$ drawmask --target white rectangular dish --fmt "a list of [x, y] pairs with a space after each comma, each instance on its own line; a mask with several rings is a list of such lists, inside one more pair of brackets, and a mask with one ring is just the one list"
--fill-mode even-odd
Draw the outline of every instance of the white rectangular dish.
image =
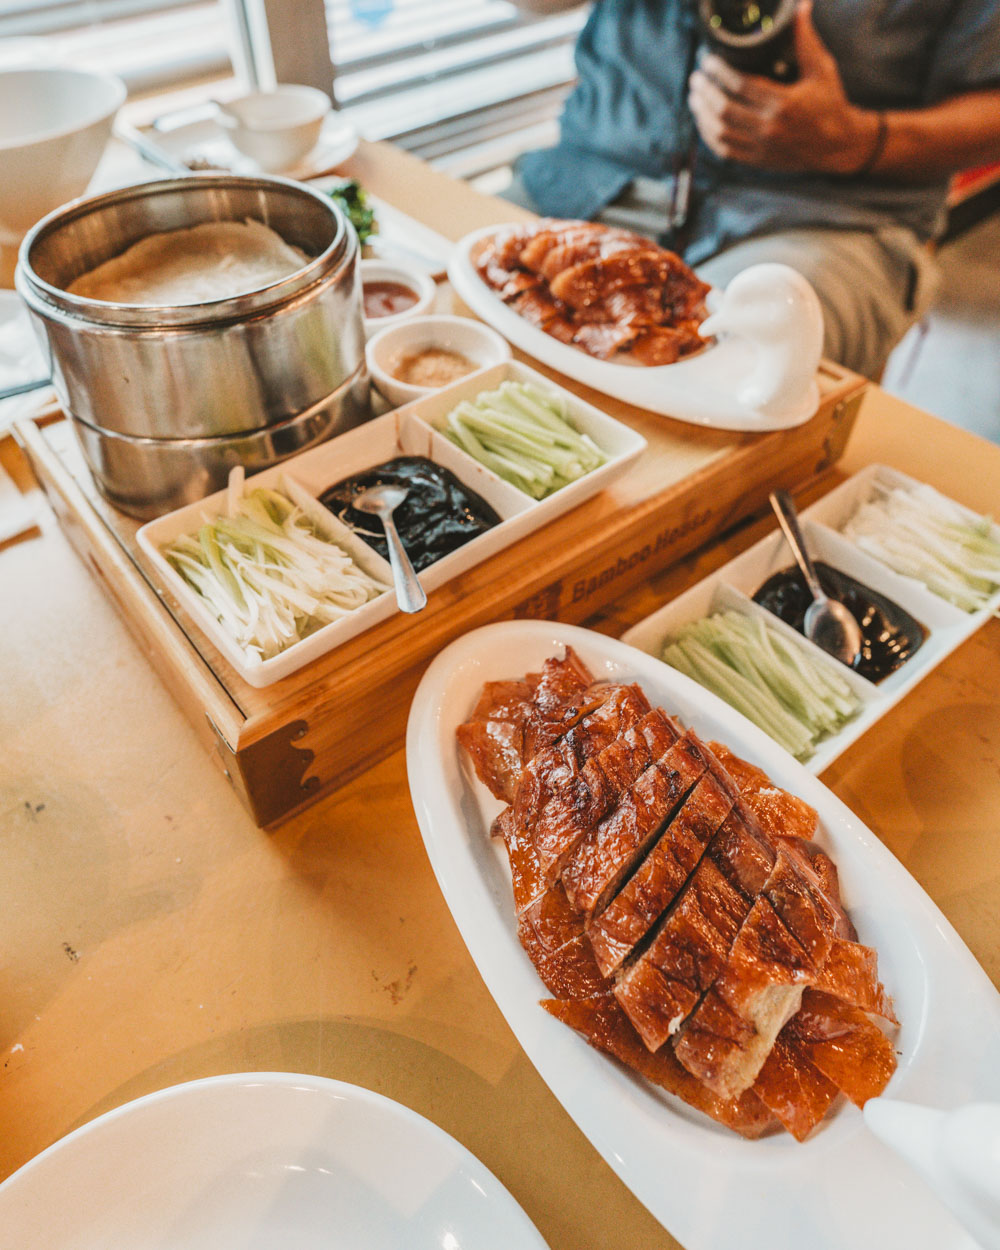
[[885, 1096], [943, 1108], [1000, 1098], [1000, 995], [944, 916], [873, 833], [812, 775], [738, 713], [676, 671], [615, 639], [555, 622], [515, 621], [476, 629], [449, 646], [428, 668], [411, 706], [406, 745], [409, 783], [418, 823], [436, 877], [473, 960], [516, 1037], [547, 1084], [610, 1167], [687, 1250], [799, 1250], [814, 1247], [860, 1250], [973, 1250], [974, 1243], [919, 1177], [870, 1133], [858, 1108], [842, 1103], [803, 1145], [782, 1133], [750, 1142], [734, 1135], [604, 1056], [538, 1005], [547, 993], [517, 938], [509, 868], [500, 839], [490, 838], [490, 824], [502, 806], [475, 777], [456, 742], [456, 729], [470, 715], [485, 681], [517, 678], [571, 646], [598, 680], [639, 683], [649, 699], [674, 714], [706, 740], [718, 739], [818, 810], [817, 843], [837, 862], [844, 902], [864, 942], [877, 948], [881, 975], [902, 1023], [895, 1040], [899, 1063]]
[[[793, 564], [792, 554], [780, 531], [776, 531], [624, 633], [621, 640], [657, 658], [682, 626], [718, 610], [731, 609], [762, 619], [835, 667], [861, 700], [861, 712], [836, 733], [821, 741], [804, 765], [815, 774], [821, 772], [934, 667], [1000, 608], [1000, 591], [980, 610], [969, 613], [953, 606], [911, 577], [902, 577], [852, 543], [840, 531], [857, 507], [870, 498], [876, 485], [914, 487], [923, 484], [885, 465], [869, 465], [802, 513], [804, 536], [812, 554], [893, 600], [919, 621], [927, 631], [923, 644], [900, 668], [876, 685], [834, 661], [754, 601], [751, 596], [773, 574]], [[971, 520], [976, 515], [963, 509]]]
[[[509, 361], [471, 375], [447, 388], [398, 409], [247, 479], [247, 489], [261, 486], [281, 489], [282, 483], [327, 535], [345, 547], [366, 572], [391, 587], [389, 564], [318, 502], [318, 496], [338, 481], [399, 455], [422, 455], [448, 469], [493, 507], [502, 521], [420, 572], [420, 582], [428, 593], [600, 491], [625, 470], [647, 445], [642, 436], [561, 388], [527, 366]], [[454, 406], [508, 380], [530, 382], [564, 398], [572, 424], [591, 437], [608, 458], [603, 465], [537, 502], [458, 449], [434, 428]], [[163, 557], [161, 549], [179, 536], [196, 531], [205, 519], [225, 511], [228, 493], [224, 490], [141, 526], [136, 537], [165, 584], [238, 674], [250, 685], [262, 688], [284, 677], [397, 611], [392, 589], [336, 622], [325, 626], [263, 662], [244, 650], [222, 626], [201, 598]]]

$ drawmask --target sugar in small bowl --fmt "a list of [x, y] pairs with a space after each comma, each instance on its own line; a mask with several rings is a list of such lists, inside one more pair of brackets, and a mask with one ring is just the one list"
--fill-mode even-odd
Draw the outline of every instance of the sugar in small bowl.
[[386, 326], [372, 335], [366, 344], [366, 358], [375, 388], [390, 404], [397, 406], [423, 398], [473, 372], [490, 367], [511, 357], [510, 345], [492, 328], [471, 318], [442, 314], [407, 318]]

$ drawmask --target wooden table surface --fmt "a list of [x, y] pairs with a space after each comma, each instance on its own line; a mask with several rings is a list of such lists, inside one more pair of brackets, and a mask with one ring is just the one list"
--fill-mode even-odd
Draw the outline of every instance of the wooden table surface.
[[[497, 1010], [463, 945], [427, 861], [408, 798], [403, 750], [270, 834], [257, 830], [29, 482], [15, 447], [7, 440], [0, 457], [36, 505], [41, 534], [0, 547], [0, 864], [0, 1179], [73, 1128], [133, 1098], [182, 1081], [227, 1072], [274, 1070], [320, 1074], [363, 1085], [411, 1107], [457, 1138], [505, 1183], [554, 1250], [669, 1247], [677, 1244], [617, 1179], [540, 1080]], [[1000, 622], [991, 620], [826, 771], [823, 779], [879, 836], [947, 915], [996, 984], [1000, 979]], [[892, 464], [984, 513], [994, 507], [1000, 486], [1000, 449], [872, 389], [840, 468], [847, 474], [875, 460]], [[594, 627], [615, 634], [752, 542], [771, 525], [765, 518], [697, 554], [602, 614]], [[380, 193], [407, 178], [422, 190], [406, 208], [429, 223], [448, 208], [451, 183], [404, 156], [364, 146], [352, 169]]]

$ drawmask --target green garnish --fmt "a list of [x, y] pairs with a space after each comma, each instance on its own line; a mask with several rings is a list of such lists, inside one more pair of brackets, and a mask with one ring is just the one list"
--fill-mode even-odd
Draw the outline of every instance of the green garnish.
[[342, 184], [331, 189], [328, 193], [332, 199], [345, 214], [357, 233], [360, 242], [362, 246], [375, 231], [375, 213], [370, 204], [368, 194], [356, 179], [349, 179]]

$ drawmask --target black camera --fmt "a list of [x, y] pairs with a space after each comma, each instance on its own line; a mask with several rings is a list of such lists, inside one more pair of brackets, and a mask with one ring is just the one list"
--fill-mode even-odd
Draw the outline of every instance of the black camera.
[[698, 14], [707, 46], [735, 68], [743, 72], [767, 76], [781, 82], [793, 82], [797, 76], [794, 52], [794, 23], [798, 0], [698, 0]]

